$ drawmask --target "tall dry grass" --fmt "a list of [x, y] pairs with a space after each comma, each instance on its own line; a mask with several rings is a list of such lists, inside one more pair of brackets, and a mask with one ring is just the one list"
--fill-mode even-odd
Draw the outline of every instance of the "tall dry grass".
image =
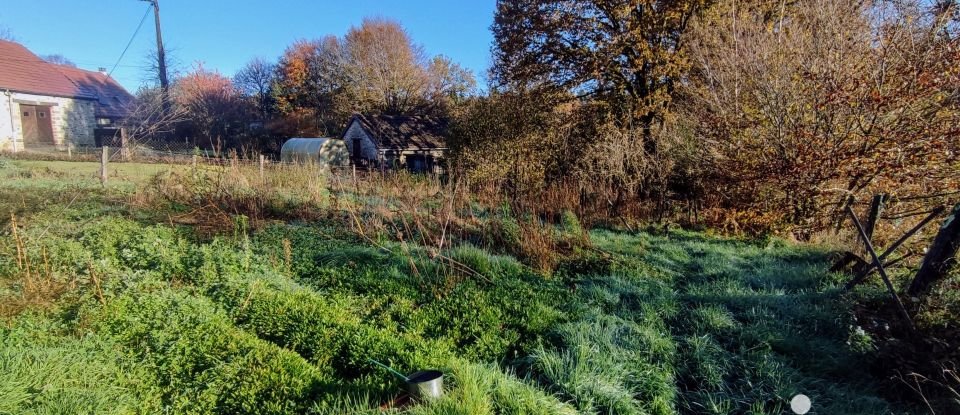
[[44, 245], [35, 246], [21, 233], [21, 226], [16, 215], [11, 212], [9, 225], [10, 231], [9, 237], [15, 260], [14, 275], [9, 275], [5, 280], [0, 280], [0, 284], [8, 285], [11, 289], [12, 294], [0, 301], [0, 318], [15, 315], [28, 308], [41, 309], [48, 307], [67, 291], [76, 288], [77, 282], [76, 277], [69, 281], [56, 278], [47, 249]]
[[[494, 185], [469, 185], [440, 176], [411, 174], [403, 171], [366, 171], [350, 169], [331, 169], [309, 164], [268, 163], [262, 170], [258, 163], [235, 157], [216, 165], [200, 163], [154, 177], [147, 188], [131, 196], [130, 202], [144, 211], [158, 212], [164, 222], [193, 226], [202, 236], [234, 232], [237, 217], [243, 217], [253, 229], [276, 220], [317, 221], [336, 223], [366, 242], [383, 250], [398, 249], [410, 258], [411, 267], [424, 260], [439, 260], [452, 273], [482, 278], [478, 273], [444, 255], [444, 251], [460, 243], [472, 243], [500, 252], [513, 254], [541, 273], [548, 275], [565, 256], [589, 244], [580, 217], [588, 217], [588, 224], [601, 222], [601, 202], [588, 208], [579, 204], [580, 193], [562, 185], [537, 193], [514, 195]], [[560, 228], [565, 215], [578, 223], [574, 232]], [[385, 246], [387, 241], [397, 244], [397, 248]]]

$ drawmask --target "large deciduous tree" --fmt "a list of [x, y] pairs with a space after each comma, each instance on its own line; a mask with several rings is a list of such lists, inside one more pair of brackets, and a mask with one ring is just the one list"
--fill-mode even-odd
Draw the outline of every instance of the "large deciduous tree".
[[647, 152], [654, 156], [657, 151], [651, 130], [661, 121], [672, 97], [674, 87], [689, 66], [683, 52], [686, 28], [693, 16], [711, 1], [702, 0], [498, 0], [493, 29], [495, 38], [493, 78], [501, 86], [511, 88], [548, 87], [563, 89], [581, 97], [591, 97], [606, 103], [609, 114], [619, 129], [639, 132]]
[[372, 111], [376, 110], [393, 113], [407, 113], [424, 104], [429, 81], [426, 55], [421, 46], [413, 43], [405, 29], [396, 21], [377, 18], [366, 18], [359, 27], [352, 27], [343, 39], [344, 71], [349, 81], [351, 95], [359, 111]]
[[476, 81], [472, 73], [458, 64], [448, 57], [443, 55], [438, 55], [430, 60], [426, 69], [428, 74], [427, 97], [435, 105], [447, 107], [460, 103], [474, 94], [476, 87]]

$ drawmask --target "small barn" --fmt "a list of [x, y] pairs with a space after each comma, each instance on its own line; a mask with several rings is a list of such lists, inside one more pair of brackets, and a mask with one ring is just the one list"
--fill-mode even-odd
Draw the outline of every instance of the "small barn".
[[291, 163], [310, 163], [328, 166], [344, 166], [349, 164], [349, 154], [347, 149], [342, 140], [330, 138], [291, 138], [282, 145], [281, 152], [281, 161]]
[[412, 172], [425, 173], [442, 173], [444, 164], [443, 160], [447, 150], [445, 136], [448, 125], [445, 121], [436, 117], [425, 116], [379, 115], [365, 115], [357, 114], [352, 117], [343, 134], [343, 141], [349, 152], [351, 162], [355, 165], [369, 167], [403, 168]]
[[97, 132], [105, 128], [116, 127], [130, 114], [135, 98], [104, 71], [90, 71], [46, 62], [22, 45], [14, 42], [0, 40], [0, 150], [19, 151], [23, 150], [64, 149], [71, 147], [99, 145], [95, 139]]

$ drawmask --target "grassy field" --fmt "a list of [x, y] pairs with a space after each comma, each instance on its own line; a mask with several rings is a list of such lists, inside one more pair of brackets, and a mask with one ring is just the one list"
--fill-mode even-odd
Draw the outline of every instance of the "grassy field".
[[[100, 188], [94, 163], [0, 161], [0, 252], [0, 414], [105, 413], [263, 413], [556, 414], [789, 413], [789, 399], [799, 393], [810, 396], [816, 414], [912, 413], [919, 408], [887, 398], [880, 381], [868, 371], [877, 359], [871, 337], [855, 322], [854, 305], [884, 295], [874, 285], [843, 295], [843, 276], [828, 272], [829, 251], [775, 240], [743, 241], [683, 231], [637, 232], [604, 229], [584, 230], [571, 214], [542, 231], [558, 251], [548, 268], [534, 257], [522, 214], [475, 206], [461, 216], [474, 218], [480, 236], [435, 245], [417, 216], [384, 196], [333, 187], [322, 175], [308, 178], [326, 189], [298, 189], [272, 181], [270, 194], [283, 200], [267, 203], [240, 189], [230, 196], [259, 214], [247, 216], [225, 207], [205, 217], [190, 205], [211, 178], [182, 166], [115, 164], [111, 186]], [[406, 403], [400, 395], [402, 382], [369, 362], [373, 358], [405, 373], [433, 367], [446, 373], [446, 396], [433, 402]], [[349, 227], [382, 209], [414, 229], [398, 238], [376, 227]], [[189, 213], [206, 220], [223, 216], [214, 232], [182, 218]], [[172, 174], [175, 186], [165, 188], [153, 177]], [[422, 203], [443, 209], [443, 199]], [[511, 250], [505, 241], [523, 245]]]
[[[100, 185], [100, 163], [94, 162], [44, 161], [22, 160], [8, 160], [7, 163], [27, 178], [35, 179], [21, 184], [40, 187], [50, 187], [56, 182], [78, 186], [87, 186]], [[109, 163], [108, 168], [108, 184], [123, 187], [132, 188], [129, 186], [143, 185], [158, 173], [166, 172], [183, 167], [175, 165], [143, 163]]]

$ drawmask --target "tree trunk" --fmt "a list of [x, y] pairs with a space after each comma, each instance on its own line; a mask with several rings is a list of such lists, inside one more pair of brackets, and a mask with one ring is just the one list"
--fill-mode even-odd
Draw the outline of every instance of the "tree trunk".
[[946, 276], [949, 271], [956, 263], [955, 258], [960, 247], [960, 203], [954, 207], [942, 226], [926, 255], [919, 271], [908, 289], [908, 293], [912, 296], [918, 296], [925, 293], [932, 285]]

